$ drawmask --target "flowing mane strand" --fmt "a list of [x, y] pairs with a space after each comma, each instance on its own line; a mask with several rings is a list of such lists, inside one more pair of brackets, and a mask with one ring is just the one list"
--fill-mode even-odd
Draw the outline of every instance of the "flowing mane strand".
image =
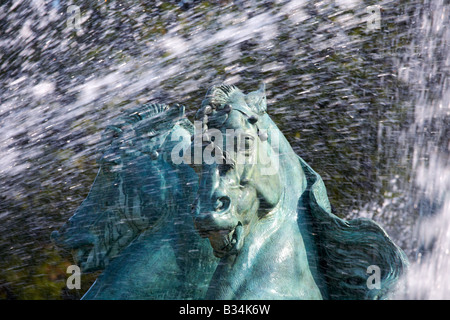
[[131, 110], [125, 117], [126, 121], [130, 124], [134, 124], [142, 120], [155, 117], [169, 110], [170, 108], [168, 105], [164, 104], [158, 104], [148, 103]]
[[[323, 276], [326, 283], [329, 299], [336, 300], [348, 299], [346, 300], [384, 299], [389, 298], [389, 294], [393, 291], [398, 280], [408, 267], [408, 261], [404, 252], [391, 240], [383, 229], [372, 220], [361, 218], [348, 221], [341, 219], [332, 213], [326, 193], [325, 185], [319, 175], [299, 157], [303, 168], [309, 180], [308, 191], [304, 194], [310, 210], [310, 223], [311, 231], [317, 247], [318, 261], [318, 270]], [[367, 269], [371, 266], [378, 267], [381, 273], [380, 278], [380, 286], [376, 288], [369, 288], [367, 282], [369, 275]]]
[[[118, 117], [112, 124], [106, 127], [102, 135], [102, 139], [100, 149], [102, 154], [113, 152], [118, 155], [116, 157], [120, 154], [120, 145], [127, 141], [138, 139], [146, 135], [149, 140], [157, 131], [166, 132], [171, 130], [176, 121], [184, 128], [193, 133], [193, 126], [185, 117], [185, 108], [177, 104], [170, 106], [165, 104], [153, 103], [148, 103], [123, 111], [123, 115]], [[172, 122], [172, 125], [159, 125]]]
[[209, 89], [203, 101], [202, 105], [211, 105], [212, 107], [216, 107], [230, 102], [233, 95], [237, 93], [242, 94], [242, 91], [235, 86], [231, 85], [221, 84], [223, 85], [214, 86]]
[[157, 104], [149, 103], [124, 111], [124, 115], [117, 118], [113, 124], [106, 127], [105, 129], [104, 136], [107, 136], [111, 139], [115, 139], [121, 136], [125, 131], [127, 126], [133, 128], [139, 124], [143, 120], [150, 118], [155, 117], [165, 112], [171, 108], [167, 105], [163, 104]]

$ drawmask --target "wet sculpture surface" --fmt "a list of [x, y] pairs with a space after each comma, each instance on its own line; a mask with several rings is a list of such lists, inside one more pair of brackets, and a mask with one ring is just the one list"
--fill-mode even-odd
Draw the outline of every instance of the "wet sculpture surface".
[[[324, 184], [320, 176], [293, 151], [289, 143], [268, 114], [264, 86], [246, 95], [235, 86], [221, 85], [210, 88], [196, 116], [202, 130], [195, 132], [193, 123], [186, 119], [182, 106], [146, 105], [129, 114], [122, 122], [106, 130], [106, 146], [99, 173], [87, 198], [61, 230], [52, 236], [58, 245], [75, 251], [76, 260], [84, 272], [103, 268], [103, 273], [83, 298], [92, 299], [383, 299], [392, 290], [407, 264], [406, 256], [391, 240], [380, 226], [368, 219], [343, 220], [332, 213]], [[381, 272], [379, 286], [373, 289], [367, 285], [367, 268], [376, 265]], [[173, 149], [183, 150], [185, 162], [174, 161]], [[214, 161], [193, 159], [199, 151]]]
[[82, 299], [199, 299], [203, 297], [217, 262], [207, 241], [200, 238], [194, 230], [190, 213], [192, 203], [196, 194], [198, 179], [194, 171], [186, 164], [176, 165], [171, 161], [170, 152], [173, 148], [171, 136], [184, 136], [189, 146], [193, 127], [184, 115], [184, 107], [150, 104], [134, 110], [106, 129], [103, 140], [104, 150], [98, 174], [88, 196], [65, 225], [51, 236], [57, 245], [74, 252], [75, 261], [83, 272], [104, 270]]

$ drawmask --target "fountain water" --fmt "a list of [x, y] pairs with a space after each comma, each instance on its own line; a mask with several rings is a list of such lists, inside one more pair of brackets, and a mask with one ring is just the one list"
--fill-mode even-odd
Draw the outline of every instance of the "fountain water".
[[[184, 103], [191, 119], [209, 86], [218, 83], [238, 84], [245, 92], [256, 88], [261, 79], [266, 83], [269, 112], [293, 147], [323, 178], [337, 215], [346, 218], [367, 216], [379, 222], [410, 257], [412, 264], [401, 298], [449, 298], [445, 269], [448, 264], [449, 160], [449, 7], [445, 0], [371, 1], [354, 0], [290, 1], [284, 0], [262, 1], [161, 1], [138, 4], [134, 1], [14, 0], [0, 6], [0, 263], [0, 298], [18, 299], [47, 298], [79, 298], [97, 276], [84, 278], [81, 292], [67, 290], [65, 283], [70, 257], [54, 249], [49, 239], [51, 231], [59, 229], [86, 196], [98, 168], [95, 161], [99, 156], [101, 133], [120, 113], [144, 102]], [[368, 28], [367, 8], [375, 4], [380, 7], [379, 28]]]
[[397, 298], [410, 299], [450, 299], [450, 280], [448, 273], [450, 266], [450, 132], [450, 8], [444, 1], [425, 1], [425, 5], [417, 11], [417, 33], [407, 57], [400, 69], [400, 75], [417, 91], [413, 97], [415, 106], [414, 121], [407, 133], [412, 145], [412, 163], [413, 175], [409, 191], [413, 207], [418, 209], [420, 215], [416, 225], [414, 236], [417, 240], [415, 259], [400, 291]]

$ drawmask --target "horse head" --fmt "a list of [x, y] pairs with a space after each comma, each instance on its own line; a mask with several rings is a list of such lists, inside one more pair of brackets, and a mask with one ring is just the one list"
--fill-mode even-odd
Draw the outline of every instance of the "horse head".
[[221, 257], [237, 253], [242, 248], [245, 238], [256, 224], [274, 209], [281, 200], [283, 189], [279, 170], [277, 170], [278, 154], [268, 142], [269, 133], [260, 126], [259, 119], [265, 112], [265, 99], [264, 88], [246, 95], [234, 86], [221, 85], [212, 87], [208, 92], [195, 118], [202, 120], [202, 140], [197, 142], [194, 137], [194, 143], [201, 142], [204, 157], [202, 165], [196, 168], [200, 174], [199, 193], [194, 208], [194, 224], [200, 235], [209, 239], [215, 255]]
[[173, 107], [156, 104], [147, 104], [129, 112], [114, 125], [107, 127], [103, 135], [104, 153], [99, 161], [100, 169], [87, 197], [73, 215], [60, 230], [52, 232], [52, 240], [61, 248], [72, 251], [74, 259], [84, 272], [101, 270], [140, 234], [150, 228], [156, 229], [175, 209], [168, 207], [167, 203], [171, 203], [171, 198], [184, 196], [188, 192], [176, 173], [172, 170], [173, 165], [167, 155], [170, 142], [170, 135], [175, 132], [179, 135], [190, 136], [189, 128], [190, 122], [184, 118], [184, 107], [177, 105]]

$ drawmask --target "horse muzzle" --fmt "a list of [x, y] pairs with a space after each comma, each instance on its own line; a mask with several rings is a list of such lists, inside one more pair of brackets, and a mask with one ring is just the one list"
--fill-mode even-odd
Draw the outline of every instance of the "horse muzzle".
[[242, 248], [244, 236], [243, 227], [241, 222], [229, 216], [225, 216], [214, 213], [204, 214], [197, 215], [194, 219], [194, 225], [200, 236], [204, 238], [208, 238], [213, 249], [214, 255], [219, 258], [237, 253]]
[[232, 255], [238, 254], [243, 245], [244, 241], [244, 229], [241, 223], [239, 222], [231, 231], [227, 232], [209, 233], [209, 239], [210, 243], [213, 249], [213, 252], [216, 257], [221, 258]]
[[[71, 253], [76, 263], [80, 265], [84, 271], [90, 271], [91, 267], [87, 268], [87, 264], [91, 265], [93, 260], [91, 256], [96, 246], [97, 241], [95, 236], [89, 233], [68, 235], [67, 233], [58, 231], [53, 231], [51, 235], [51, 239], [54, 244], [59, 248], [67, 252]], [[86, 262], [91, 261], [88, 263]]]

